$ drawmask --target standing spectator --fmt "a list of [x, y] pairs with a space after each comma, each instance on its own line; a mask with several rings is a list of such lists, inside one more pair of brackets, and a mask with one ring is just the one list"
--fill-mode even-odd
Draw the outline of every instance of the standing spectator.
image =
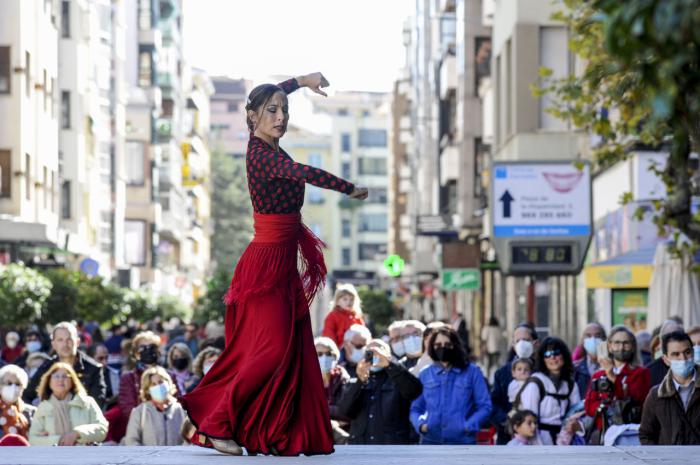
[[506, 445], [510, 439], [510, 434], [508, 433], [507, 416], [512, 407], [508, 394], [508, 388], [513, 379], [512, 374], [512, 361], [516, 358], [529, 358], [534, 361], [533, 356], [538, 347], [539, 342], [538, 335], [533, 326], [527, 323], [522, 323], [514, 329], [512, 340], [512, 345], [508, 355], [508, 361], [495, 372], [493, 387], [491, 392], [492, 408], [492, 412], [490, 420], [497, 432], [497, 445]]
[[[585, 398], [585, 411], [588, 416], [595, 418], [594, 427], [599, 434], [604, 426], [615, 424], [627, 424], [634, 423], [638, 424], [641, 420], [641, 409], [650, 388], [649, 380], [650, 376], [648, 369], [639, 365], [637, 350], [636, 339], [631, 331], [623, 326], [616, 326], [611, 331], [608, 341], [608, 351], [611, 357], [599, 360], [601, 369], [594, 374]], [[613, 389], [602, 389], [610, 385]]]
[[405, 350], [405, 356], [398, 362], [404, 367], [410, 370], [412, 368], [416, 366], [423, 353], [424, 346], [423, 337], [426, 327], [424, 324], [416, 320], [409, 320], [405, 321], [401, 331], [403, 345]]
[[28, 439], [29, 426], [35, 410], [33, 406], [27, 404], [22, 401], [22, 392], [27, 387], [28, 379], [26, 372], [16, 365], [10, 364], [0, 368], [0, 438], [10, 435], [18, 435], [25, 439]]
[[[42, 352], [48, 349], [44, 347], [44, 341], [41, 332], [34, 329], [30, 329], [25, 334], [25, 342], [23, 351], [14, 362], [14, 364], [26, 369], [28, 357], [32, 354]], [[31, 377], [33, 372], [28, 375]]]
[[[668, 366], [664, 361], [663, 356], [660, 356], [649, 364], [647, 367], [650, 372], [650, 381], [651, 387], [661, 383], [665, 377], [668, 371]], [[664, 336], [673, 332], [684, 330], [681, 324], [674, 319], [669, 319], [664, 322], [661, 327], [658, 335], [659, 341], [662, 341]], [[662, 345], [660, 342], [658, 349], [663, 353]]]
[[101, 365], [82, 351], [78, 350], [80, 342], [75, 326], [67, 322], [61, 322], [55, 326], [51, 334], [51, 345], [55, 354], [52, 358], [41, 365], [31, 379], [24, 395], [25, 402], [32, 403], [38, 394], [37, 388], [43, 375], [56, 363], [61, 362], [70, 365], [82, 380], [81, 384], [89, 396], [93, 398], [100, 407], [104, 404], [106, 397], [106, 386]]
[[597, 349], [599, 344], [606, 340], [606, 333], [602, 325], [596, 322], [591, 322], [585, 328], [582, 336], [581, 345], [583, 352], [583, 357], [574, 362], [574, 378], [581, 394], [586, 394], [590, 380], [594, 373], [601, 369], [597, 356]]
[[29, 442], [33, 445], [53, 445], [70, 446], [100, 443], [104, 440], [107, 430], [107, 422], [95, 400], [87, 394], [75, 371], [71, 365], [61, 362], [56, 362], [43, 374], [39, 385], [38, 392], [41, 401], [34, 416], [29, 433]]
[[532, 411], [526, 410], [518, 410], [513, 413], [509, 419], [510, 430], [512, 431], [512, 439], [506, 444], [510, 446], [542, 445], [540, 440], [539, 442], [537, 426], [537, 417]]
[[176, 387], [167, 371], [158, 365], [146, 370], [142, 375], [140, 393], [141, 403], [131, 411], [126, 433], [123, 442], [125, 446], [173, 446], [182, 445], [184, 441], [180, 433], [181, 428], [186, 419], [186, 414], [173, 395], [177, 393]]
[[448, 326], [444, 323], [437, 320], [436, 322], [432, 322], [427, 325], [423, 333], [423, 352], [422, 354], [415, 363], [414, 366], [409, 369], [410, 373], [416, 377], [418, 377], [421, 371], [426, 367], [432, 365], [434, 361], [430, 358], [429, 349], [429, 342], [431, 336], [436, 329]]
[[403, 341], [402, 329], [404, 325], [405, 321], [394, 321], [388, 326], [387, 331], [392, 354], [397, 361], [401, 359], [406, 353]]
[[357, 364], [357, 376], [349, 380], [343, 388], [343, 393], [338, 405], [338, 413], [350, 419], [350, 444], [409, 444], [410, 432], [409, 414], [411, 402], [421, 394], [422, 388], [421, 383], [404, 368], [391, 360], [391, 352], [389, 346], [380, 339], [373, 339], [367, 346], [367, 351], [372, 357], [371, 361], [363, 357]]
[[30, 379], [35, 375], [38, 370], [46, 361], [51, 360], [50, 356], [43, 352], [35, 352], [30, 354], [26, 359], [25, 371], [27, 372], [29, 379]]
[[460, 339], [456, 331], [450, 327], [444, 326], [435, 330], [430, 337], [428, 349], [431, 359], [435, 361], [420, 372], [419, 378], [424, 391], [411, 405], [410, 419], [414, 427], [421, 435], [420, 443], [437, 445], [442, 444], [475, 444], [477, 433], [489, 417], [492, 408], [487, 385], [483, 375], [478, 367], [468, 362]]
[[323, 337], [317, 337], [314, 341], [322, 376], [325, 391], [328, 402], [332, 428], [333, 428], [334, 444], [347, 444], [349, 437], [347, 431], [349, 424], [349, 419], [339, 413], [338, 404], [342, 395], [343, 387], [350, 378], [346, 370], [337, 364], [340, 355], [337, 347], [331, 338]]
[[209, 371], [219, 357], [222, 352], [221, 349], [211, 346], [202, 349], [198, 354], [193, 363], [194, 382], [187, 391], [190, 392], [198, 385], [201, 380]]
[[671, 367], [662, 383], [653, 387], [649, 393], [644, 404], [639, 434], [641, 445], [700, 445], [700, 378], [693, 360], [693, 346], [690, 337], [681, 331], [675, 331], [665, 335], [662, 339], [663, 360]]
[[573, 365], [569, 349], [561, 339], [554, 337], [547, 337], [541, 343], [537, 353], [536, 371], [520, 392], [520, 402], [515, 402], [513, 406], [520, 410], [530, 410], [538, 414], [539, 430], [550, 433], [540, 435], [544, 445], [552, 445], [556, 443], [556, 439], [563, 426], [563, 421], [569, 408], [582, 400], [573, 376]]
[[500, 356], [500, 349], [502, 333], [498, 320], [495, 316], [491, 316], [487, 325], [482, 328], [481, 336], [482, 348], [482, 353], [486, 355], [486, 374], [490, 379], [491, 372], [496, 369]]
[[22, 353], [25, 347], [20, 343], [20, 337], [18, 333], [14, 331], [9, 331], [5, 337], [5, 346], [0, 353], [0, 359], [9, 364], [13, 364]]
[[361, 309], [361, 304], [359, 296], [354, 286], [350, 284], [345, 285], [339, 285], [334, 297], [333, 305], [332, 309], [326, 317], [323, 325], [322, 335], [330, 338], [339, 346], [343, 345], [345, 332], [354, 325], [365, 325]]
[[179, 393], [179, 395], [184, 395], [189, 388], [197, 382], [192, 371], [193, 357], [188, 346], [184, 343], [174, 343], [171, 347], [167, 355], [167, 364]]
[[640, 362], [642, 366], [646, 366], [653, 361], [652, 355], [650, 347], [652, 338], [651, 334], [647, 331], [643, 330], [636, 333], [635, 336], [639, 350]]
[[120, 378], [120, 372], [108, 364], [109, 352], [107, 348], [103, 343], [91, 347], [93, 352], [92, 355], [95, 360], [102, 365], [103, 376], [106, 384], [106, 400], [103, 409], [106, 410], [114, 406], [117, 401]]
[[356, 376], [356, 368], [358, 363], [364, 355], [366, 346], [371, 338], [371, 333], [364, 325], [354, 324], [345, 332], [343, 339], [343, 345], [344, 359], [340, 364], [348, 373], [351, 378]]
[[694, 353], [694, 360], [696, 365], [700, 365], [700, 326], [696, 326], [689, 329], [687, 333], [691, 340], [693, 345]]

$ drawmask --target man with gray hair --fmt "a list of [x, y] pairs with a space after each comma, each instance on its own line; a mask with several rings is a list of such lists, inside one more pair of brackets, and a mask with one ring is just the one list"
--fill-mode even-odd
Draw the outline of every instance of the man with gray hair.
[[[647, 365], [647, 367], [650, 371], [651, 378], [650, 381], [650, 386], [655, 386], [661, 383], [665, 378], [669, 368], [664, 361], [662, 356]], [[684, 331], [683, 326], [675, 319], [668, 319], [662, 324], [658, 335], [659, 339], [663, 339], [665, 335], [678, 331]]]
[[344, 333], [343, 342], [343, 360], [340, 364], [348, 373], [351, 377], [355, 377], [357, 365], [364, 355], [365, 351], [365, 347], [372, 337], [369, 329], [362, 325], [358, 324], [354, 324]]
[[76, 327], [68, 322], [61, 322], [54, 327], [51, 333], [51, 344], [53, 351], [53, 355], [51, 359], [44, 362], [32, 377], [23, 396], [24, 401], [31, 404], [37, 398], [37, 388], [43, 375], [57, 362], [67, 363], [73, 367], [78, 375], [88, 394], [93, 397], [101, 408], [104, 404], [106, 396], [106, 385], [103, 374], [102, 365], [78, 349], [80, 341]]

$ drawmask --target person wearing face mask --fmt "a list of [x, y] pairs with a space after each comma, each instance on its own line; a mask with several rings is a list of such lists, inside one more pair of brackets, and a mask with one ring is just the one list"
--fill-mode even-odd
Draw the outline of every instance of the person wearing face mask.
[[406, 355], [398, 361], [404, 367], [410, 370], [411, 368], [415, 367], [423, 354], [424, 343], [423, 342], [423, 337], [426, 330], [426, 325], [416, 320], [409, 320], [405, 321], [401, 330], [402, 343]]
[[420, 435], [420, 444], [433, 445], [462, 444], [475, 444], [477, 433], [488, 420], [492, 406], [486, 381], [480, 369], [468, 361], [458, 334], [452, 327], [444, 326], [434, 330], [429, 339], [428, 351], [433, 363], [420, 372], [419, 378], [423, 388], [422, 394], [411, 404], [410, 419], [413, 426]]
[[345, 384], [342, 395], [338, 403], [338, 413], [350, 419], [350, 444], [409, 444], [411, 426], [409, 422], [410, 403], [422, 393], [422, 384], [399, 364], [391, 360], [390, 346], [380, 339], [373, 339], [367, 344], [366, 355], [357, 363], [357, 374]]
[[[585, 398], [585, 411], [588, 416], [595, 418], [594, 428], [600, 433], [610, 425], [617, 424], [638, 424], [641, 420], [641, 409], [650, 388], [650, 374], [648, 369], [639, 365], [638, 353], [636, 339], [631, 331], [624, 326], [616, 326], [611, 330], [607, 345], [610, 358], [603, 358], [599, 361], [601, 369], [593, 375]], [[599, 435], [594, 433], [592, 442], [596, 443]]]
[[[658, 343], [658, 357], [646, 366], [650, 372], [650, 382], [651, 386], [660, 384], [665, 377], [668, 371], [668, 366], [663, 359], [662, 344]], [[677, 331], [684, 331], [683, 326], [674, 319], [668, 319], [661, 326], [658, 335], [658, 340], [662, 342], [664, 335]]]
[[596, 372], [600, 369], [600, 367], [597, 356], [598, 345], [606, 340], [606, 333], [602, 325], [596, 322], [591, 322], [584, 329], [580, 345], [583, 351], [583, 357], [574, 362], [574, 377], [580, 393], [586, 393], [592, 376]]
[[193, 363], [193, 369], [194, 379], [192, 385], [189, 387], [187, 392], [194, 390], [204, 376], [209, 372], [220, 355], [222, 351], [218, 348], [211, 346], [200, 349]]
[[700, 326], [695, 326], [690, 328], [687, 333], [691, 340], [693, 344], [694, 358], [694, 362], [696, 365], [700, 365]]
[[185, 412], [174, 396], [178, 392], [176, 387], [167, 371], [163, 367], [154, 366], [143, 372], [140, 393], [141, 403], [131, 411], [126, 433], [121, 444], [128, 446], [173, 446], [182, 445], [184, 441], [180, 433], [181, 428], [186, 418]]
[[0, 446], [3, 442], [8, 442], [11, 437], [18, 436], [22, 438], [26, 441], [28, 438], [29, 427], [34, 413], [36, 409], [32, 406], [27, 404], [22, 401], [22, 392], [27, 387], [28, 379], [26, 372], [16, 365], [10, 364], [0, 368]]
[[338, 347], [342, 345], [345, 332], [354, 324], [365, 325], [364, 319], [361, 309], [361, 302], [358, 294], [355, 288], [352, 284], [339, 284], [335, 293], [330, 312], [326, 315], [322, 331], [322, 336], [331, 338]]
[[170, 348], [167, 355], [168, 368], [174, 377], [173, 379], [178, 390], [179, 395], [183, 395], [195, 383], [196, 379], [192, 371], [193, 356], [188, 346], [184, 343], [175, 343]]
[[[24, 350], [14, 362], [14, 364], [28, 371], [27, 365], [27, 361], [30, 356], [34, 354], [41, 353], [44, 351], [43, 336], [37, 329], [29, 329], [24, 336]], [[29, 374], [31, 380], [33, 373]]]
[[24, 350], [24, 346], [20, 342], [20, 337], [18, 333], [14, 331], [9, 331], [5, 337], [5, 346], [0, 353], [0, 358], [6, 363], [10, 364], [14, 364], [19, 356], [21, 355]]
[[693, 356], [693, 342], [687, 334], [681, 331], [675, 331], [665, 335], [662, 339], [663, 361], [671, 367], [662, 382], [651, 389], [644, 403], [641, 424], [639, 430], [639, 438], [642, 445], [700, 445], [700, 378]]
[[510, 441], [511, 437], [508, 426], [508, 413], [513, 408], [509, 399], [508, 388], [513, 379], [512, 372], [512, 361], [515, 359], [530, 358], [534, 364], [534, 354], [538, 347], [539, 341], [537, 332], [531, 324], [525, 323], [520, 323], [514, 330], [512, 340], [512, 345], [508, 355], [508, 361], [494, 373], [494, 380], [491, 392], [492, 410], [490, 421], [497, 431], [497, 445], [505, 445]]
[[343, 360], [340, 364], [348, 373], [351, 378], [356, 376], [356, 369], [357, 365], [362, 359], [365, 353], [365, 347], [372, 337], [370, 331], [364, 325], [354, 324], [345, 333], [343, 339]]
[[348, 432], [350, 419], [340, 414], [338, 407], [338, 403], [342, 395], [343, 386], [351, 378], [343, 367], [338, 365], [338, 361], [340, 354], [338, 349], [333, 340], [327, 337], [317, 337], [314, 341], [324, 386], [328, 403], [334, 439], [334, 444], [347, 444], [349, 436]]

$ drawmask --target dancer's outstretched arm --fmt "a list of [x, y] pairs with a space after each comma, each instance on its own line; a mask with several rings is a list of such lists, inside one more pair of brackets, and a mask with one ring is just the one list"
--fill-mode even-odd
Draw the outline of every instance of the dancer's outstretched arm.
[[302, 87], [306, 87], [314, 92], [324, 96], [328, 95], [320, 88], [327, 87], [330, 85], [326, 78], [320, 72], [316, 72], [306, 75], [298, 76], [298, 77], [287, 80], [277, 84], [286, 94], [290, 94], [298, 89]]

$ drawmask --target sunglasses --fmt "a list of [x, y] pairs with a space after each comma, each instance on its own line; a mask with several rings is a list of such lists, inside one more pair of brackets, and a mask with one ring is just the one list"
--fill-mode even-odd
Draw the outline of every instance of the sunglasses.
[[544, 352], [544, 358], [549, 358], [562, 355], [561, 354], [561, 350], [557, 349], [551, 349], [553, 350], [548, 350]]

